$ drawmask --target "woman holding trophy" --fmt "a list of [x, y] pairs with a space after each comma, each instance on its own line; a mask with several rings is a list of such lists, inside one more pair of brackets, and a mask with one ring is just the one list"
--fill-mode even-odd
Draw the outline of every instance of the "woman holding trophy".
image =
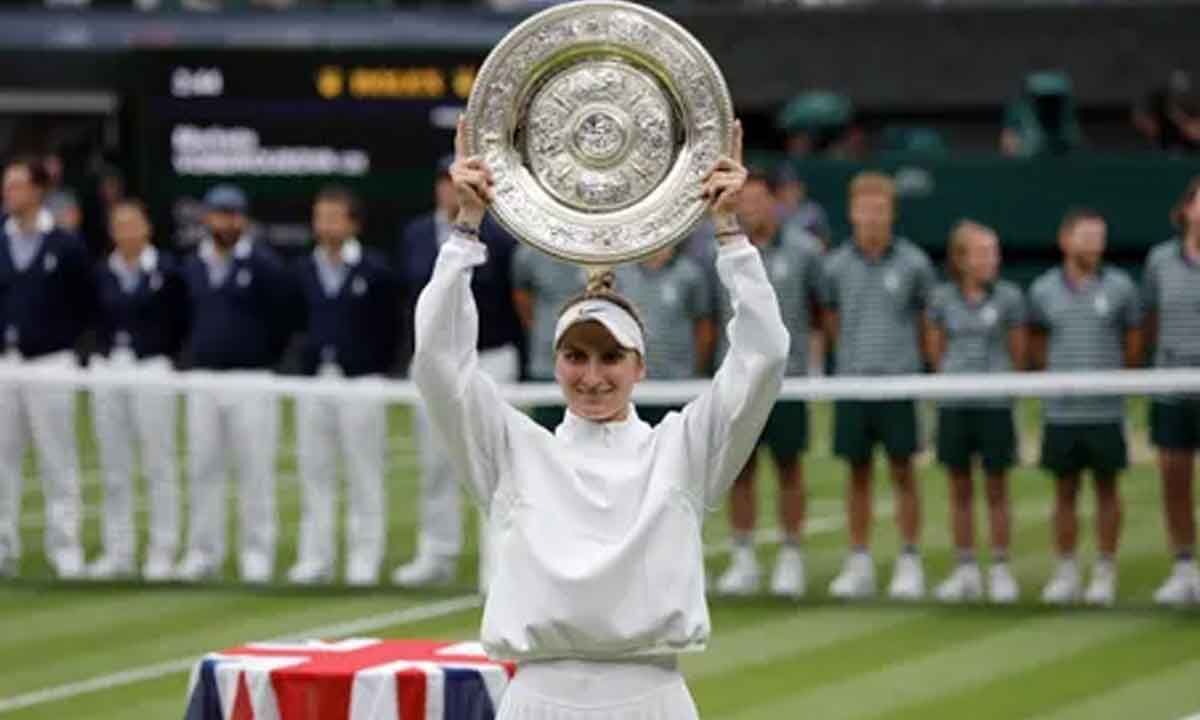
[[734, 125], [733, 157], [722, 157], [694, 191], [704, 198], [718, 230], [717, 270], [733, 301], [729, 351], [708, 390], [653, 429], [639, 418], [630, 398], [635, 384], [644, 377], [645, 338], [635, 308], [610, 289], [611, 274], [594, 274], [585, 291], [568, 303], [558, 319], [554, 347], [531, 350], [555, 352], [555, 375], [568, 409], [554, 435], [503, 400], [495, 382], [478, 370], [475, 346], [478, 320], [469, 286], [473, 267], [484, 261], [485, 248], [474, 235], [496, 193], [492, 171], [481, 157], [466, 157], [463, 121], [459, 123], [452, 176], [461, 208], [449, 241], [441, 248], [432, 277], [417, 303], [413, 377], [459, 471], [492, 523], [496, 565], [483, 616], [482, 641], [490, 657], [515, 660], [519, 668], [502, 701], [498, 718], [696, 718], [696, 710], [675, 662], [678, 653], [703, 650], [710, 632], [700, 530], [706, 509], [717, 506], [753, 448], [781, 385], [790, 340], [760, 258], [738, 226], [732, 207], [747, 174], [741, 163], [741, 126]]

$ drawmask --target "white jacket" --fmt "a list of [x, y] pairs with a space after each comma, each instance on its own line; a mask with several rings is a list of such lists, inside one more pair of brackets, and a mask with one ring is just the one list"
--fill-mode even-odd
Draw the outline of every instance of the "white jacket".
[[702, 650], [711, 631], [706, 602], [701, 527], [706, 508], [716, 507], [751, 453], [781, 387], [790, 340], [757, 250], [743, 237], [720, 247], [717, 270], [731, 297], [734, 313], [727, 330], [731, 346], [709, 389], [653, 429], [631, 412], [626, 421], [597, 423], [568, 414], [554, 435], [502, 400], [496, 384], [478, 369], [476, 346], [478, 318], [470, 288], [472, 268], [486, 260], [486, 246], [471, 239], [453, 236], [441, 249], [432, 276], [417, 303], [413, 377], [458, 472], [490, 518], [496, 564], [484, 612], [480, 640], [491, 658], [520, 660], [559, 658], [609, 659]]

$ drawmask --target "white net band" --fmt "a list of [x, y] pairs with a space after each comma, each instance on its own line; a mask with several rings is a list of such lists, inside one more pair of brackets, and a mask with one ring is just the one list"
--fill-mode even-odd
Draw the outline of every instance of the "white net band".
[[[1153, 395], [1200, 395], [1200, 369], [1128, 370], [1081, 372], [1055, 372], [786, 378], [780, 397], [785, 400], [857, 399], [861, 400], [1092, 396]], [[267, 375], [262, 372], [226, 372], [194, 371], [147, 374], [136, 370], [47, 367], [23, 363], [1, 363], [0, 383], [85, 389], [115, 387], [174, 389], [180, 392], [221, 390], [228, 391], [246, 390], [295, 397], [369, 397], [391, 403], [412, 404], [420, 400], [413, 382], [372, 376], [352, 379], [279, 375]], [[685, 404], [709, 387], [710, 380], [648, 381], [636, 386], [634, 402], [661, 404]], [[500, 386], [505, 398], [517, 405], [562, 405], [562, 392], [555, 383], [519, 383]]]

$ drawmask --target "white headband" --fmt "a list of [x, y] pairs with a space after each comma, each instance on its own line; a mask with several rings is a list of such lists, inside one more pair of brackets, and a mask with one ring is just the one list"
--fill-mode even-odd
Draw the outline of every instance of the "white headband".
[[628, 311], [611, 301], [600, 298], [593, 298], [576, 303], [567, 309], [559, 318], [555, 329], [554, 348], [556, 349], [567, 330], [579, 322], [596, 321], [603, 325], [623, 348], [636, 350], [645, 357], [645, 343], [642, 331], [634, 317]]

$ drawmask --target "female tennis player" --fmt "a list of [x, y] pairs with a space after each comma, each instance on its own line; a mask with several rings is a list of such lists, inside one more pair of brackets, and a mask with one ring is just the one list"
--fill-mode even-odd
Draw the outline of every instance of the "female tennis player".
[[417, 303], [413, 377], [453, 461], [492, 523], [496, 565], [482, 620], [481, 640], [490, 657], [517, 661], [519, 668], [498, 710], [500, 720], [633, 718], [683, 720], [699, 717], [675, 661], [679, 653], [703, 650], [710, 634], [700, 529], [706, 509], [717, 506], [756, 442], [781, 386], [790, 339], [759, 255], [740, 230], [733, 208], [747, 173], [741, 163], [741, 127], [737, 125], [734, 157], [722, 158], [697, 188], [710, 207], [718, 236], [717, 270], [733, 301], [728, 352], [710, 387], [681, 411], [671, 413], [654, 429], [640, 419], [629, 397], [644, 374], [645, 337], [635, 309], [601, 277], [566, 305], [557, 322], [554, 347], [531, 350], [554, 352], [556, 377], [568, 410], [553, 435], [503, 400], [495, 383], [476, 366], [478, 319], [470, 289], [472, 268], [485, 260], [485, 248], [474, 235], [493, 196], [493, 176], [482, 159], [465, 157], [460, 122], [452, 175], [461, 208], [449, 240], [441, 248], [432, 277]]

